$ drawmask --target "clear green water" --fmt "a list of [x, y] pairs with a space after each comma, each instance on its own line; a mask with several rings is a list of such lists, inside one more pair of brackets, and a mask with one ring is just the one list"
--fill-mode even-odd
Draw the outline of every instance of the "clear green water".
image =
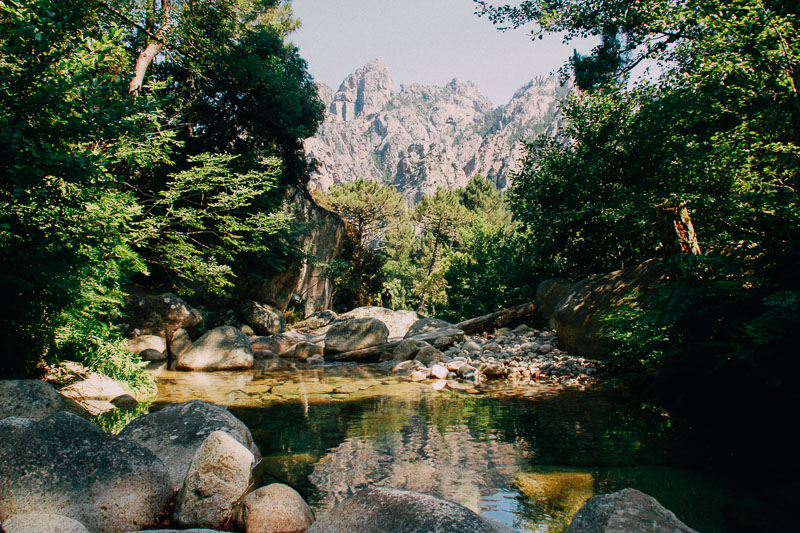
[[611, 392], [555, 392], [547, 389], [491, 390], [477, 394], [433, 390], [430, 384], [404, 383], [370, 366], [332, 366], [314, 370], [277, 365], [250, 372], [188, 373], [163, 372], [158, 375], [160, 393], [154, 408], [191, 399], [203, 399], [224, 405], [249, 426], [265, 458], [255, 473], [259, 484], [281, 481], [295, 487], [317, 511], [324, 510], [346, 495], [371, 484], [416, 490], [455, 501], [522, 531], [561, 531], [581, 504], [593, 495], [632, 486], [653, 496], [690, 526], [702, 532], [789, 531], [781, 504], [790, 490], [765, 479], [756, 480], [706, 470], [717, 461], [711, 455], [716, 447], [698, 440], [688, 428], [682, 428], [663, 412], [631, 401], [623, 394]]

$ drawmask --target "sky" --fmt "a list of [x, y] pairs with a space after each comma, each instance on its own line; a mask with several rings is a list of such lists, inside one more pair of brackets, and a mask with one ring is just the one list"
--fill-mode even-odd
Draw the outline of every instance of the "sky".
[[[441, 86], [456, 78], [462, 81], [472, 81], [496, 105], [506, 104], [515, 91], [535, 77], [552, 73], [564, 64], [575, 48], [575, 44], [563, 45], [560, 36], [550, 36], [542, 40], [531, 40], [530, 27], [501, 32], [489, 21], [474, 14], [475, 7], [472, 0], [292, 0], [294, 15], [302, 20], [302, 27], [289, 37], [309, 64], [309, 70], [315, 80], [336, 89], [346, 76], [375, 58], [380, 58], [387, 64], [397, 91], [404, 84], [416, 83]], [[589, 48], [585, 43], [578, 52], [587, 52]]]

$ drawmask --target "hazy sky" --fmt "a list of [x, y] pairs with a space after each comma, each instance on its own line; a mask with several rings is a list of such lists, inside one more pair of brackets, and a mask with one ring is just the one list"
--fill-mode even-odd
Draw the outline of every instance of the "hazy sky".
[[396, 87], [415, 82], [431, 85], [444, 85], [454, 78], [475, 82], [483, 93], [496, 105], [507, 103], [515, 91], [537, 75], [546, 75], [560, 67], [572, 53], [574, 45], [563, 45], [559, 36], [532, 41], [528, 30], [522, 29], [500, 32], [486, 19], [475, 16], [473, 0], [292, 0], [294, 14], [302, 20], [302, 28], [290, 37], [309, 64], [309, 70], [316, 80], [337, 89], [345, 77], [374, 58], [381, 58], [388, 66]]

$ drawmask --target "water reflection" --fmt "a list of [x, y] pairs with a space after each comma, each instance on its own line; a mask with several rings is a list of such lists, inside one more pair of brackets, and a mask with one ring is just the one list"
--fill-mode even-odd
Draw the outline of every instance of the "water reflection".
[[659, 410], [640, 405], [615, 392], [582, 392], [554, 394], [552, 390], [530, 389], [522, 392], [499, 389], [478, 395], [433, 390], [430, 384], [402, 382], [375, 366], [341, 365], [310, 369], [277, 362], [252, 372], [187, 373], [165, 372], [160, 374], [157, 406], [200, 398], [225, 405], [249, 426], [265, 458], [255, 473], [263, 485], [277, 480], [295, 487], [318, 510], [369, 484], [417, 490], [452, 500], [523, 531], [562, 531], [581, 504], [592, 495], [632, 486], [653, 495], [691, 527], [704, 532], [746, 531], [755, 516], [763, 530], [780, 521], [771, 505], [735, 479], [701, 471], [711, 449]]

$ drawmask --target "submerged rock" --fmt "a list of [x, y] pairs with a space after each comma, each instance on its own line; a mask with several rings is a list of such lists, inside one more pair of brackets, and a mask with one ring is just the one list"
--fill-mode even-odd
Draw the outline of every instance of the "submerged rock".
[[80, 522], [90, 531], [116, 533], [155, 524], [172, 495], [169, 474], [163, 462], [144, 446], [106, 433], [86, 420], [63, 411], [38, 422], [22, 417], [13, 417], [0, 421], [0, 499], [0, 522], [12, 516], [29, 513], [62, 515]]
[[495, 522], [487, 520], [462, 505], [421, 493], [403, 490], [377, 487], [372, 487], [360, 491], [341, 502], [307, 529], [307, 533], [388, 533], [435, 532], [503, 533], [512, 530]]
[[251, 432], [244, 424], [224, 408], [211, 403], [197, 400], [172, 406], [136, 419], [120, 432], [119, 436], [141, 444], [149, 449], [167, 465], [173, 490], [177, 491], [182, 487], [190, 464], [195, 454], [207, 437], [215, 431], [224, 431], [248, 449], [258, 461], [261, 456], [253, 441]]

